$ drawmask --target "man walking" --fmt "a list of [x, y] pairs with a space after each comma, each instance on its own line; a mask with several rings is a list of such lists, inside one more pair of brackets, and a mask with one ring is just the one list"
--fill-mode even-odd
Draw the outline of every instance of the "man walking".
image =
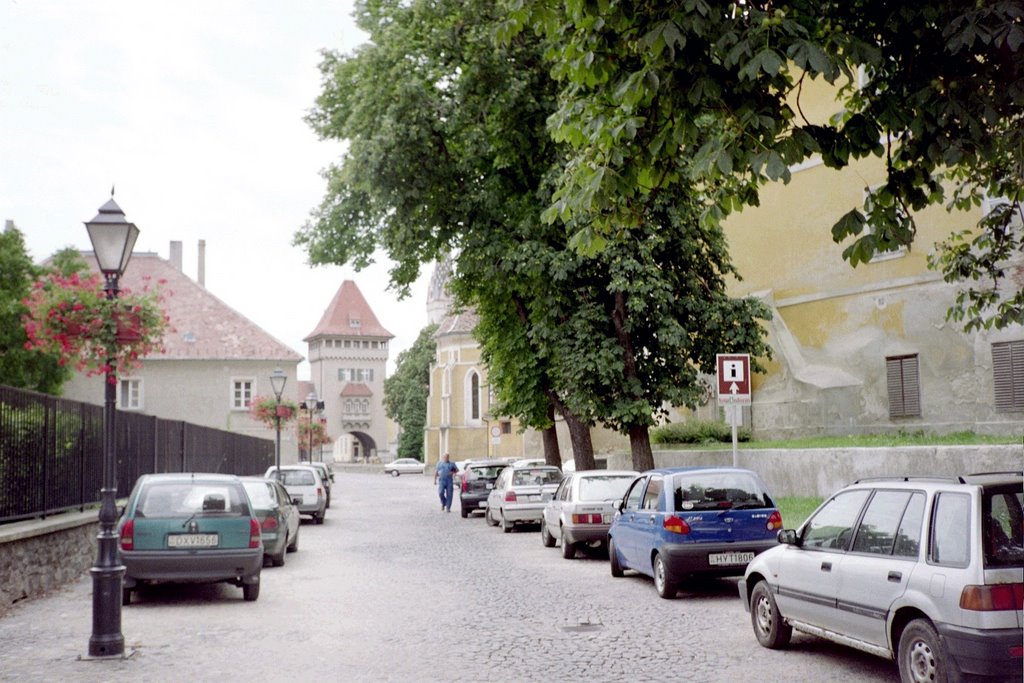
[[453, 494], [453, 474], [458, 471], [458, 467], [454, 463], [450, 462], [450, 456], [446, 452], [438, 463], [435, 470], [435, 484], [438, 485], [438, 491], [441, 502], [442, 511], [450, 512]]

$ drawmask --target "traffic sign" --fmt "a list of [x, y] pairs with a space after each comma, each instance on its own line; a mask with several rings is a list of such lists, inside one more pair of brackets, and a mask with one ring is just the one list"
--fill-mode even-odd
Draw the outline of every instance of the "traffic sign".
[[716, 354], [718, 396], [721, 403], [727, 403], [749, 404], [751, 400], [750, 360], [749, 354]]

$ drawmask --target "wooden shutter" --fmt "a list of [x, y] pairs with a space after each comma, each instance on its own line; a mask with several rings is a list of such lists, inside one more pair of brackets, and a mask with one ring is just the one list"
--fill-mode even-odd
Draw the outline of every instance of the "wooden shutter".
[[916, 354], [904, 356], [890, 357], [886, 358], [888, 396], [891, 417], [920, 416], [921, 412], [920, 403], [920, 391], [918, 367], [918, 358]]
[[993, 377], [994, 381], [995, 403], [996, 412], [1009, 412], [1024, 411], [1024, 340], [992, 344]]

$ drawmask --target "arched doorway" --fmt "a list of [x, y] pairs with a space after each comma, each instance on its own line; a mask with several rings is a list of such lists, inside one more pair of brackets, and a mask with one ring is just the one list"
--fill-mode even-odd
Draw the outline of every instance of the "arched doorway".
[[353, 462], [372, 462], [377, 455], [377, 445], [374, 439], [370, 435], [365, 432], [359, 431], [351, 431], [347, 434], [351, 439], [351, 456]]

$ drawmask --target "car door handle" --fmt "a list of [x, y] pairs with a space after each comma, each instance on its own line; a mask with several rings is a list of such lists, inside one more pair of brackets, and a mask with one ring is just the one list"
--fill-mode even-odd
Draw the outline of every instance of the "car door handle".
[[888, 582], [901, 583], [902, 573], [897, 571], [888, 571]]
[[832, 563], [828, 561], [823, 561], [821, 564], [821, 570], [824, 572], [831, 572], [832, 567]]

